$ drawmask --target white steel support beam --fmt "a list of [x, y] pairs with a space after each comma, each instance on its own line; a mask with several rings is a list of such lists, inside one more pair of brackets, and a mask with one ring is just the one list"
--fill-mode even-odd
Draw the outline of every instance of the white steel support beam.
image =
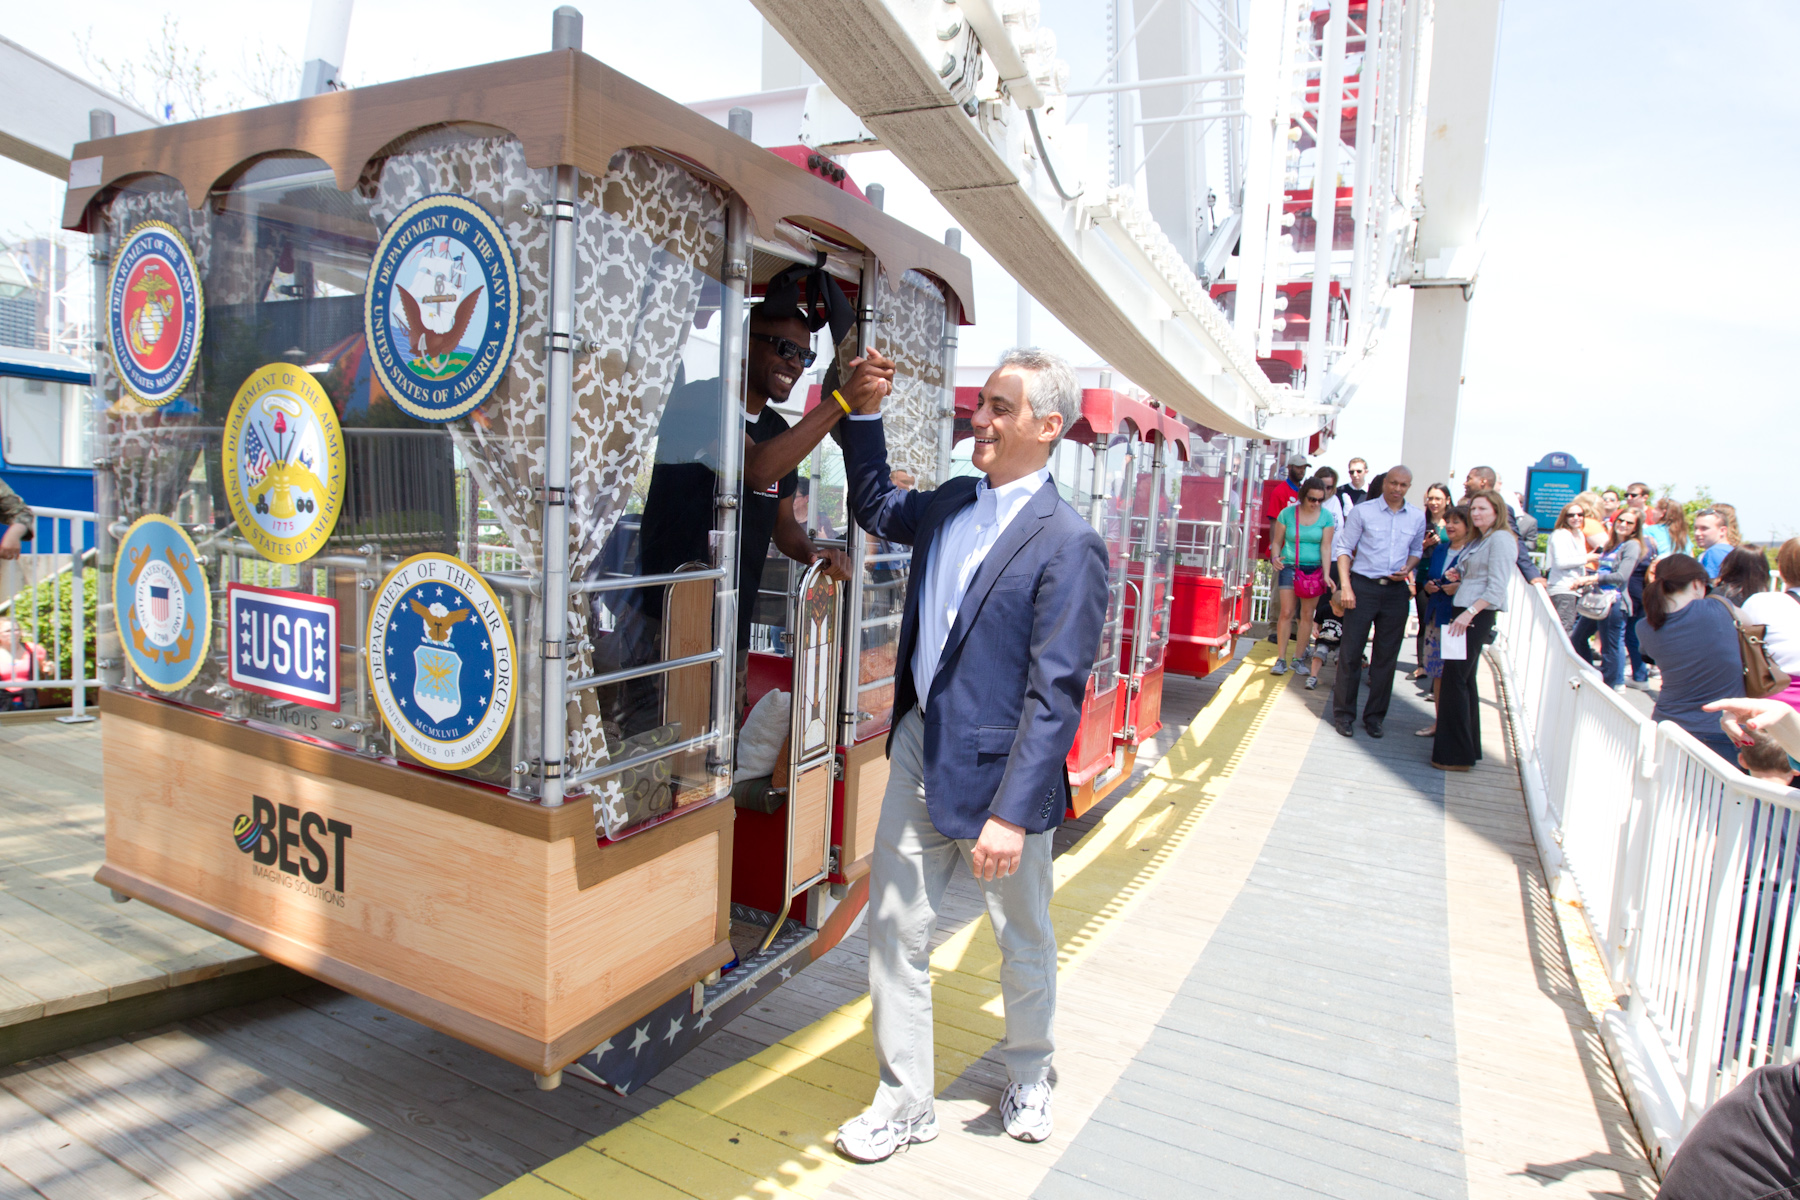
[[71, 151], [76, 144], [90, 139], [90, 113], [96, 109], [112, 114], [115, 133], [123, 134], [159, 125], [154, 117], [5, 38], [0, 38], [0, 155], [68, 182]]
[[1449, 478], [1463, 371], [1464, 338], [1479, 256], [1477, 245], [1501, 5], [1500, 0], [1464, 0], [1436, 6], [1431, 23], [1430, 71], [1425, 126], [1432, 134], [1423, 140], [1420, 200], [1424, 211], [1419, 224], [1413, 263], [1403, 266], [1415, 288], [1402, 450], [1404, 461], [1414, 469], [1415, 492], [1431, 480]]
[[1333, 252], [1336, 225], [1338, 161], [1340, 141], [1347, 0], [1332, 0], [1326, 26], [1320, 72], [1319, 115], [1315, 137], [1316, 147], [1312, 211], [1314, 223], [1314, 246], [1308, 348], [1308, 398], [1316, 402], [1323, 397], [1328, 371], [1327, 355]]

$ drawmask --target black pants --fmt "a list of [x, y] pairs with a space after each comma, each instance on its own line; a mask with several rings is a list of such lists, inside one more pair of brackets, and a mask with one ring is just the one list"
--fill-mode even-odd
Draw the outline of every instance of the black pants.
[[1410, 609], [1410, 598], [1404, 582], [1383, 581], [1353, 573], [1350, 578], [1357, 604], [1345, 612], [1333, 704], [1334, 721], [1340, 723], [1354, 721], [1362, 674], [1361, 663], [1372, 630], [1375, 638], [1369, 666], [1369, 695], [1362, 714], [1365, 721], [1384, 721], [1389, 706], [1394, 675]]
[[1484, 609], [1475, 616], [1469, 628], [1467, 640], [1467, 658], [1460, 660], [1444, 660], [1432, 761], [1445, 766], [1473, 766], [1481, 757], [1478, 673], [1480, 649], [1492, 639], [1496, 618], [1493, 609]]

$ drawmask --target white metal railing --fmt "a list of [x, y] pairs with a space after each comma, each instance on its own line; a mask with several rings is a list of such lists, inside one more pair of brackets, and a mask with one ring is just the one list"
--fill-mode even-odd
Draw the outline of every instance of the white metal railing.
[[71, 712], [58, 720], [81, 723], [93, 719], [87, 713], [87, 687], [94, 686], [89, 593], [99, 580], [94, 570], [95, 513], [42, 507], [35, 509], [34, 537], [24, 543], [18, 559], [0, 565], [0, 710], [37, 706], [37, 698], [44, 690], [69, 690]]
[[1790, 1062], [1796, 1053], [1796, 968], [1800, 963], [1800, 792], [1752, 779], [1672, 723], [1654, 724], [1606, 687], [1600, 675], [1576, 656], [1546, 595], [1515, 575], [1494, 648], [1535, 838], [1555, 895], [1578, 899], [1624, 1009], [1605, 1014], [1601, 1031], [1651, 1153], [1665, 1170], [1682, 1138], [1711, 1104], [1757, 1066]]
[[1273, 603], [1275, 593], [1274, 574], [1266, 560], [1259, 560], [1254, 565], [1251, 597], [1250, 620], [1252, 624], [1271, 622], [1276, 614]]

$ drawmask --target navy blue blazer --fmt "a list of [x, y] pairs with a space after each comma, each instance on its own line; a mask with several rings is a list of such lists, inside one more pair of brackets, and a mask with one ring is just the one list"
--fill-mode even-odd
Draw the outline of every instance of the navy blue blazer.
[[[1108, 557], [1103, 539], [1058, 493], [1052, 480], [1039, 489], [1007, 526], [967, 588], [932, 682], [924, 713], [925, 791], [932, 823], [945, 837], [976, 839], [990, 815], [1039, 833], [1060, 824], [1070, 797], [1065, 761], [1078, 730], [1084, 693], [1100, 640], [1106, 610]], [[947, 519], [975, 500], [977, 478], [959, 477], [932, 491], [901, 490], [892, 481], [880, 421], [842, 422], [851, 509], [859, 525], [878, 538], [915, 547], [896, 656], [894, 723], [919, 704], [911, 665], [918, 637], [920, 594], [928, 577], [935, 535]]]

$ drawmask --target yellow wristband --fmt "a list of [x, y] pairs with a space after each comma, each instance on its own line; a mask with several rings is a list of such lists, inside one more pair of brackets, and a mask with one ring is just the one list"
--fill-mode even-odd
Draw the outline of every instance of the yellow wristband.
[[844, 413], [848, 415], [852, 413], [852, 409], [842, 396], [841, 391], [834, 389], [832, 394], [834, 399], [838, 402]]

